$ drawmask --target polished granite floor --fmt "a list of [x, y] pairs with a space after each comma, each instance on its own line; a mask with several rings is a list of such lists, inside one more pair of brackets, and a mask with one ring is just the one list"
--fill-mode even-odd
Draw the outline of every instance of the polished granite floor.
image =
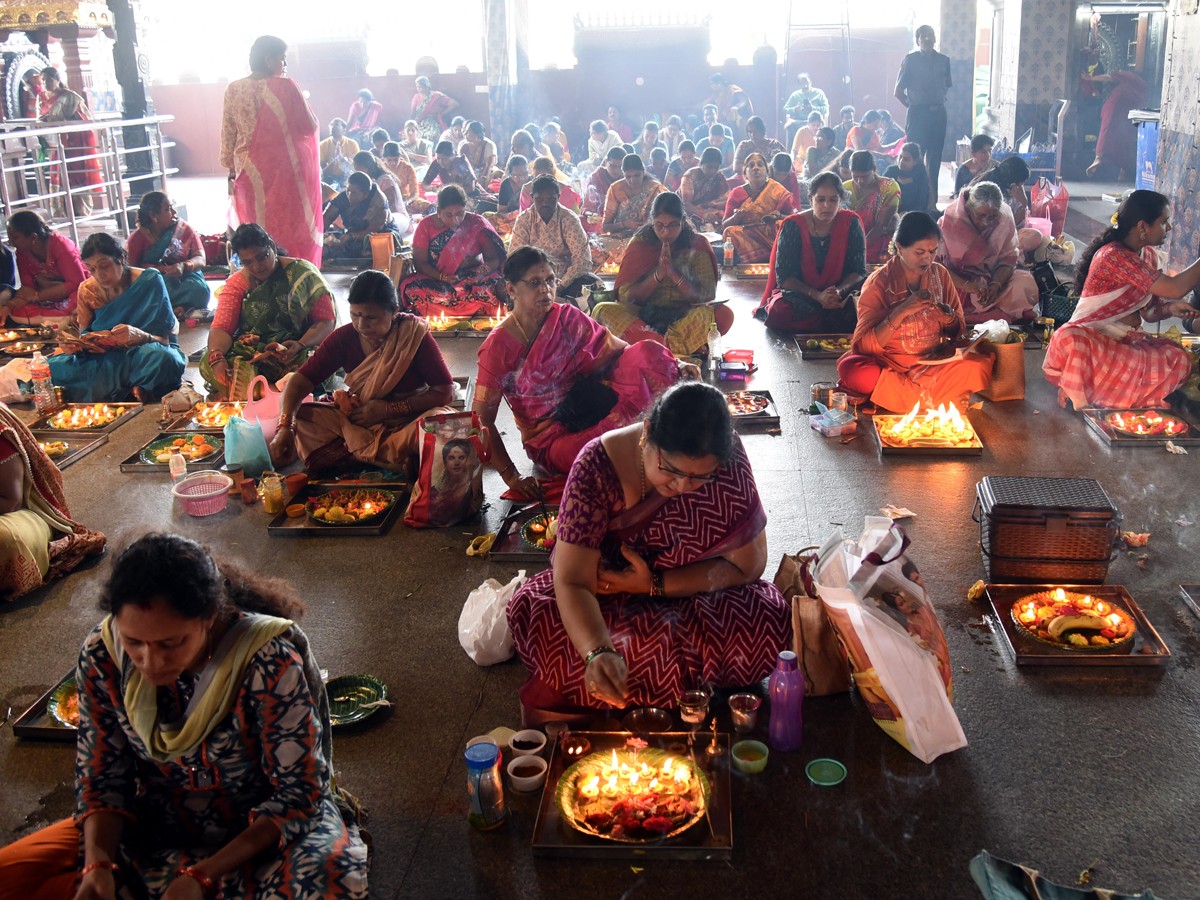
[[[925, 766], [880, 732], [855, 696], [809, 699], [803, 749], [773, 756], [763, 775], [733, 777], [734, 848], [732, 862], [592, 861], [535, 858], [530, 847], [538, 798], [509, 794], [510, 822], [485, 834], [469, 828], [462, 748], [469, 737], [519, 720], [516, 692], [525, 675], [518, 661], [479, 669], [460, 650], [455, 629], [464, 599], [484, 578], [511, 579], [517, 567], [469, 559], [463, 554], [470, 537], [497, 523], [502, 507], [494, 474], [485, 482], [491, 502], [482, 522], [433, 532], [396, 527], [383, 538], [269, 538], [263, 508], [236, 503], [211, 518], [189, 518], [173, 506], [165, 476], [120, 474], [118, 463], [155, 433], [153, 409], [114, 432], [109, 443], [65, 472], [66, 490], [75, 516], [117, 539], [144, 527], [172, 528], [207, 542], [218, 554], [297, 581], [310, 606], [304, 625], [331, 674], [371, 673], [386, 681], [396, 705], [356, 732], [336, 735], [335, 755], [341, 781], [368, 807], [375, 844], [371, 896], [387, 898], [737, 896], [838, 898], [973, 897], [967, 862], [982, 849], [1032, 865], [1056, 880], [1070, 882], [1090, 866], [1095, 884], [1128, 891], [1151, 887], [1159, 897], [1200, 897], [1200, 863], [1193, 847], [1200, 786], [1200, 620], [1177, 598], [1178, 584], [1200, 580], [1193, 564], [1200, 538], [1200, 506], [1189, 491], [1200, 449], [1181, 457], [1157, 449], [1111, 450], [1089, 434], [1078, 417], [1060, 409], [1040, 372], [1041, 351], [1026, 350], [1027, 400], [986, 405], [970, 414], [987, 447], [982, 457], [950, 460], [880, 458], [871, 436], [843, 444], [811, 432], [803, 416], [811, 383], [834, 378], [833, 361], [801, 361], [792, 340], [766, 333], [748, 314], [761, 283], [721, 282], [739, 317], [727, 345], [755, 348], [760, 369], [750, 386], [771, 390], [782, 413], [782, 433], [744, 438], [767, 509], [771, 572], [780, 555], [821, 541], [840, 523], [852, 532], [887, 502], [915, 510], [907, 531], [947, 633], [955, 677], [955, 705], [970, 746]], [[985, 475], [1067, 475], [1097, 478], [1124, 515], [1125, 528], [1152, 533], [1144, 569], [1123, 553], [1112, 563], [1110, 581], [1127, 585], [1172, 649], [1164, 669], [1017, 668], [965, 588], [982, 575], [973, 510], [976, 483]], [[0, 708], [20, 712], [72, 667], [79, 643], [98, 618], [95, 605], [104, 562], [0, 610]], [[20, 740], [0, 729], [0, 842], [16, 837], [71, 811], [72, 753], [69, 746]], [[842, 759], [850, 773], [839, 788], [817, 788], [805, 780], [804, 765], [816, 756]], [[459, 338], [442, 344], [454, 373], [470, 374], [478, 342]], [[204, 332], [184, 330], [185, 347], [200, 346]]]

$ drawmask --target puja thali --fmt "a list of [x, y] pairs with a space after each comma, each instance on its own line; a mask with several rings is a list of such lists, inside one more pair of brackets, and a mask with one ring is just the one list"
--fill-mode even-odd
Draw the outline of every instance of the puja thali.
[[1152, 446], [1161, 448], [1168, 441], [1181, 446], [1191, 446], [1200, 445], [1200, 428], [1177, 409], [1134, 408], [1121, 410], [1104, 408], [1082, 410], [1085, 422], [1090, 432], [1111, 446], [1120, 447]]
[[733, 273], [738, 280], [766, 280], [770, 272], [770, 263], [755, 263], [739, 264], [734, 267]]
[[53, 337], [53, 328], [32, 326], [30, 327], [22, 327], [0, 330], [0, 345], [7, 345], [19, 341], [34, 341], [38, 339], [46, 340]]
[[34, 339], [29, 340], [15, 341], [0, 346], [0, 352], [9, 357], [18, 358], [31, 358], [36, 353], [40, 352], [45, 354], [54, 348], [55, 344]]
[[906, 415], [876, 414], [871, 421], [882, 455], [981, 456], [984, 446], [966, 416], [961, 414], [951, 405], [937, 410], [913, 411]]
[[222, 432], [231, 417], [242, 415], [245, 406], [243, 402], [224, 401], [220, 402], [205, 402], [198, 403], [167, 426], [166, 432]]
[[778, 429], [780, 425], [779, 411], [769, 390], [725, 390], [726, 398], [735, 429], [740, 430]]
[[[1001, 633], [1017, 665], [1122, 666], [1142, 667], [1166, 665], [1172, 653], [1143, 611], [1123, 585], [1021, 585], [987, 584], [986, 595], [995, 615], [994, 629]], [[1104, 611], [1103, 615], [1115, 615], [1122, 628], [1108, 645], [1066, 646], [1063, 638], [1075, 633], [1090, 635], [1098, 632], [1091, 628], [1083, 628], [1074, 620], [1084, 607], [1077, 606], [1085, 597], [1092, 602], [1093, 610], [1098, 604]], [[1040, 601], [1045, 598], [1053, 610], [1045, 621], [1023, 623], [1020, 616], [1033, 612], [1037, 616]], [[1057, 635], [1048, 634], [1048, 623], [1059, 617], [1070, 621], [1062, 621]], [[1057, 603], [1058, 592], [1062, 592], [1064, 603]]]
[[545, 513], [539, 511], [523, 523], [520, 529], [521, 538], [530, 548], [548, 553], [553, 547], [556, 539], [558, 520], [558, 507], [547, 507]]
[[[527, 535], [537, 538], [537, 534], [529, 530], [529, 526], [542, 518], [541, 505], [530, 501], [511, 501], [488, 553], [490, 559], [497, 562], [529, 563], [547, 566], [550, 560], [550, 547], [538, 547]], [[553, 516], [557, 516], [558, 507], [549, 507]]]
[[379, 522], [396, 503], [397, 495], [390, 491], [371, 488], [334, 488], [309, 497], [305, 504], [307, 517], [316, 524], [332, 528], [371, 524]]
[[[385, 535], [405, 507], [404, 499], [412, 486], [405, 481], [359, 479], [346, 482], [330, 481], [310, 482], [287, 501], [286, 508], [274, 516], [267, 525], [267, 533], [273, 536], [321, 536], [325, 537], [378, 536]], [[366, 503], [382, 507], [382, 511], [364, 510]], [[330, 519], [329, 514], [336, 506], [342, 511]]]
[[198, 469], [217, 468], [223, 462], [224, 440], [220, 434], [201, 432], [185, 434], [161, 432], [121, 462], [119, 468], [121, 472], [164, 473], [168, 470], [171, 454], [176, 448], [180, 451], [189, 467], [194, 466]]
[[40, 417], [29, 426], [31, 431], [80, 432], [111, 432], [131, 419], [141, 411], [142, 404], [134, 402], [123, 402], [119, 403], [67, 403], [60, 409]]
[[13, 722], [13, 732], [17, 737], [75, 743], [77, 735], [78, 709], [78, 696], [73, 669], [57, 683], [43, 694]]
[[[731, 860], [733, 847], [728, 734], [716, 736], [723, 753], [712, 758], [704, 752], [707, 737], [689, 754], [687, 733], [665, 732], [644, 735], [647, 746], [636, 750], [636, 759], [627, 747], [628, 732], [571, 732], [572, 739], [585, 738], [591, 743], [592, 753], [580, 760], [568, 758], [557, 741], [553, 748], [534, 832], [533, 847], [536, 856], [608, 859], [648, 859]], [[644, 765], [649, 775], [641, 788], [632, 788], [627, 772], [637, 770], [640, 780]], [[676, 789], [675, 772], [686, 772], [687, 785]], [[645, 789], [655, 778], [661, 783], [652, 791]], [[664, 766], [670, 761], [671, 773], [663, 780]], [[621, 765], [627, 766], [623, 789]], [[613, 753], [617, 753], [617, 767], [612, 766]], [[610, 777], [615, 774], [618, 782], [610, 786]], [[591, 793], [604, 800], [593, 801]]]
[[850, 350], [852, 334], [799, 334], [794, 337], [795, 341], [803, 360], [829, 359], [837, 359]]
[[85, 433], [65, 434], [61, 431], [37, 431], [32, 434], [52, 461], [61, 471], [80, 459], [108, 442], [108, 434]]

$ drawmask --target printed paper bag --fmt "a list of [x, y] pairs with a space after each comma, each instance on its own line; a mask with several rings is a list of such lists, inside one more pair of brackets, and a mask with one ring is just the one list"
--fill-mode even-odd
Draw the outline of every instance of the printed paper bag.
[[405, 515], [405, 523], [412, 527], [443, 527], [457, 524], [478, 514], [483, 502], [482, 478], [483, 464], [487, 456], [482, 440], [479, 417], [472, 412], [438, 414], [421, 418], [418, 425], [419, 455], [419, 471]]

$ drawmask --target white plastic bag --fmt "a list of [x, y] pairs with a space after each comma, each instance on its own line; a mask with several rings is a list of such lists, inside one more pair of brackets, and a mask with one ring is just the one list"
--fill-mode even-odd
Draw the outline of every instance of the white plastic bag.
[[889, 518], [866, 517], [864, 530], [857, 541], [845, 541], [839, 529], [820, 549], [813, 581], [830, 620], [849, 656], [857, 689], [876, 722], [891, 737], [925, 763], [968, 744], [951, 702], [952, 686], [949, 652], [942, 629], [915, 565], [905, 555], [908, 540]]
[[22, 394], [20, 387], [20, 382], [24, 382], [29, 385], [32, 391], [32, 379], [29, 359], [18, 359], [10, 361], [0, 369], [0, 402], [9, 403], [21, 402], [30, 398]]
[[1005, 344], [1010, 330], [1009, 322], [1000, 319], [986, 321], [975, 326], [975, 335], [984, 335], [993, 344]]
[[459, 642], [470, 658], [479, 665], [486, 666], [505, 661], [513, 655], [514, 644], [506, 615], [507, 604], [515, 592], [526, 580], [526, 570], [519, 570], [518, 574], [508, 583], [503, 585], [491, 577], [470, 593], [464, 605], [458, 624]]

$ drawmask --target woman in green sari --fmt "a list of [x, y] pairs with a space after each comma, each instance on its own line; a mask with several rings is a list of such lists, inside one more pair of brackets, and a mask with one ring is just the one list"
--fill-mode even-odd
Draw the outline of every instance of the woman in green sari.
[[159, 191], [150, 191], [143, 195], [137, 213], [139, 228], [129, 239], [126, 249], [130, 267], [157, 269], [163, 276], [175, 315], [181, 319], [188, 318], [193, 311], [206, 311], [212, 295], [201, 271], [207, 261], [199, 237], [193, 228], [179, 217], [166, 194]]
[[207, 357], [200, 362], [200, 370], [210, 393], [224, 399], [242, 400], [249, 382], [259, 373], [273, 383], [298, 368], [334, 329], [336, 317], [331, 290], [316, 267], [307, 261], [287, 257], [262, 227], [253, 223], [240, 226], [233, 235], [230, 249], [240, 257], [242, 266], [218, 292], [218, 307], [208, 339]]

